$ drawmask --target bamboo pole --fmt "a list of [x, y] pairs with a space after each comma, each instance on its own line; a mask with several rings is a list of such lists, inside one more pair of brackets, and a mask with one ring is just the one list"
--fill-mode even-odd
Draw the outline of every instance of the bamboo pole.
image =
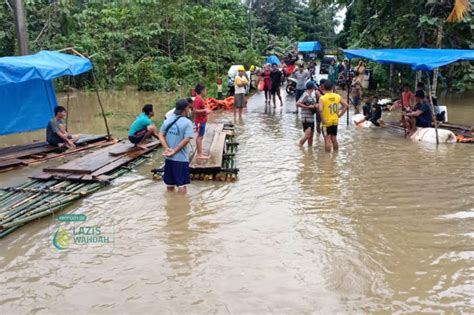
[[432, 100], [432, 91], [431, 82], [429, 74], [429, 72], [426, 72], [426, 73], [428, 80], [429, 101], [432, 114], [432, 118], [434, 122], [436, 137], [436, 144], [439, 145], [438, 126], [436, 116], [434, 109], [434, 106]]
[[93, 69], [91, 70], [93, 82], [95, 86], [95, 90], [97, 98], [101, 111], [104, 121], [108, 137], [110, 140], [111, 136], [107, 120], [100, 97], [98, 89], [98, 86], [94, 70]]
[[350, 72], [351, 62], [349, 58], [349, 69], [347, 73], [346, 83], [347, 87], [347, 102], [349, 105], [349, 109], [348, 107], [346, 118], [347, 122], [346, 122], [348, 127], [349, 125], [349, 120], [350, 104], [350, 91], [351, 87], [350, 76]]

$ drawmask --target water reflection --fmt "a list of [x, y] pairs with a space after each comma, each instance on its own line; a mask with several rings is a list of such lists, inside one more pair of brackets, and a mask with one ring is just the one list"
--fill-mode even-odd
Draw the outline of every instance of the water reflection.
[[176, 192], [168, 192], [163, 195], [165, 195], [164, 206], [167, 217], [166, 223], [163, 230], [168, 233], [166, 255], [168, 261], [173, 268], [179, 271], [179, 274], [190, 274], [192, 267], [191, 261], [193, 253], [191, 251], [190, 247], [192, 240], [196, 237], [197, 233], [190, 229], [191, 211], [191, 201], [189, 196], [180, 194]]

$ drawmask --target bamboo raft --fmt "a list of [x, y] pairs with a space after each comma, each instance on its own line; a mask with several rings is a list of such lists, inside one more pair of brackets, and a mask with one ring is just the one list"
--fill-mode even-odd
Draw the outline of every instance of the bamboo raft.
[[144, 162], [150, 153], [159, 146], [159, 142], [152, 142], [147, 145], [147, 150], [138, 150], [129, 143], [120, 142], [71, 161], [61, 166], [54, 168], [45, 169], [43, 173], [16, 187], [0, 188], [0, 239], [27, 223], [59, 211], [75, 201], [104, 187], [116, 178], [128, 172], [136, 166]]
[[36, 142], [28, 144], [0, 148], [0, 172], [6, 172], [17, 168], [39, 163], [44, 161], [58, 158], [78, 152], [110, 145], [115, 143], [116, 141], [110, 139], [105, 135], [94, 136], [92, 135], [82, 135], [76, 143], [77, 147], [66, 151], [63, 149], [50, 145], [46, 142]]
[[[237, 180], [239, 171], [235, 160], [238, 144], [235, 140], [234, 126], [231, 124], [207, 124], [206, 131], [203, 141], [203, 152], [210, 157], [206, 160], [197, 159], [195, 145], [190, 155], [190, 176], [192, 180], [203, 180], [208, 181], [212, 180], [233, 182]], [[152, 170], [155, 179], [161, 179], [164, 172], [164, 167]]]

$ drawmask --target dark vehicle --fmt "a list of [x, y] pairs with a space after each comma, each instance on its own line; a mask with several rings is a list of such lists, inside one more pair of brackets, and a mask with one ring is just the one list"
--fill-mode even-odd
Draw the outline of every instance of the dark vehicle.
[[326, 56], [321, 60], [320, 67], [320, 74], [328, 74], [329, 72], [329, 67], [331, 63], [332, 60], [336, 61], [336, 58], [332, 56]]

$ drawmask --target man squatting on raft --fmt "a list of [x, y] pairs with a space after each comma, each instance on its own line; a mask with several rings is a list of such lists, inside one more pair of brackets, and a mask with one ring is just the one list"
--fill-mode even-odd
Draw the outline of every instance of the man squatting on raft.
[[153, 105], [147, 104], [142, 107], [142, 112], [135, 120], [131, 125], [129, 131], [129, 141], [137, 147], [141, 149], [147, 149], [143, 144], [146, 139], [152, 137], [159, 138], [156, 130], [156, 126], [152, 123], [151, 119], [154, 115]]
[[67, 112], [65, 108], [61, 106], [56, 106], [54, 109], [54, 116], [48, 123], [46, 130], [46, 139], [49, 144], [53, 146], [63, 147], [68, 148], [76, 148], [75, 143], [79, 138], [79, 136], [69, 134], [66, 129], [64, 122]]

